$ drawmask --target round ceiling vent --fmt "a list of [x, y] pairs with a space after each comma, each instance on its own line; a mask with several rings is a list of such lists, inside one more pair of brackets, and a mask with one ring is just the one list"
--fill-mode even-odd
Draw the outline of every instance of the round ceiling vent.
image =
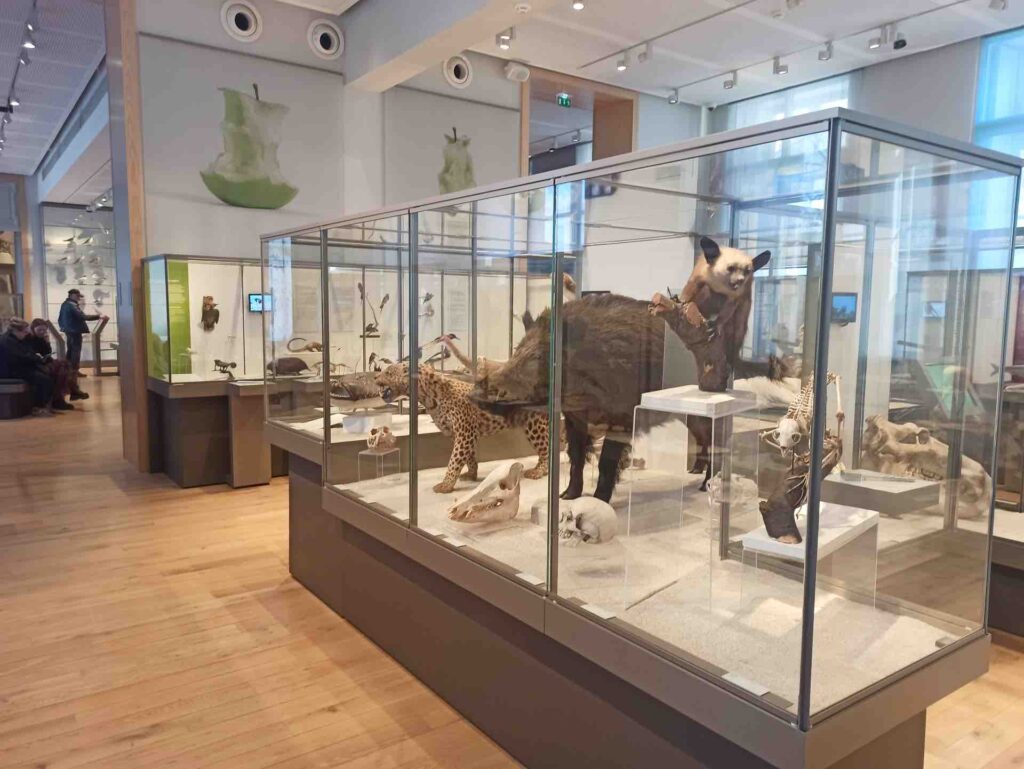
[[259, 38], [263, 28], [261, 15], [255, 6], [244, 0], [228, 0], [221, 6], [221, 23], [227, 33], [236, 40], [243, 42], [252, 42]]
[[344, 37], [339, 27], [332, 21], [325, 19], [317, 19], [310, 24], [307, 34], [308, 43], [315, 54], [324, 59], [335, 59], [341, 56], [344, 51]]
[[443, 66], [443, 70], [446, 81], [453, 87], [459, 89], [463, 89], [469, 86], [472, 81], [473, 73], [471, 62], [464, 55], [457, 55], [451, 57], [444, 62]]

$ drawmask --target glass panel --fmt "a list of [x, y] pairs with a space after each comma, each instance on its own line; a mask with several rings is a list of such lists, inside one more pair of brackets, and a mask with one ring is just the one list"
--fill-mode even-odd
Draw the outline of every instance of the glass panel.
[[[402, 215], [327, 229], [327, 298], [329, 318], [327, 364], [330, 374], [330, 445], [327, 457], [327, 480], [336, 488], [404, 521], [409, 517], [410, 414], [408, 404], [408, 329], [410, 301], [408, 216]], [[416, 302], [432, 306], [439, 300], [422, 301], [422, 295]]]
[[247, 317], [262, 319], [268, 420], [323, 440], [323, 391], [322, 275], [320, 231], [312, 230], [304, 233], [269, 240], [263, 243], [263, 267], [262, 284], [248, 281], [244, 292]]
[[[811, 713], [818, 712], [983, 626], [996, 412], [1012, 229], [1014, 177], [870, 138], [844, 133], [841, 153], [828, 370], [839, 378], [831, 389], [826, 425], [838, 442], [846, 469], [823, 480], [816, 594]], [[978, 200], [1005, 202], [978, 215]], [[846, 419], [839, 423], [836, 391], [841, 392]]]
[[[553, 187], [482, 199], [419, 214], [417, 279], [422, 300], [427, 286], [442, 292], [444, 313], [441, 319], [420, 319], [421, 364], [418, 373], [420, 411], [416, 446], [417, 482], [417, 526], [473, 556], [486, 558], [491, 566], [510, 572], [537, 589], [546, 584], [548, 448], [551, 439], [546, 375], [539, 379], [530, 393], [511, 404], [488, 405], [487, 398], [499, 399], [500, 384], [492, 393], [490, 388], [528, 325], [550, 306], [554, 271], [551, 232]], [[536, 378], [546, 372], [547, 361], [532, 373]]]
[[1018, 233], [1011, 287], [1009, 313], [1009, 331], [1006, 362], [1007, 374], [1003, 395], [1003, 409], [1001, 423], [996, 503], [997, 509], [994, 525], [994, 536], [1024, 544], [1024, 273], [1020, 268], [1024, 260], [1024, 249], [1020, 248], [1024, 234]]
[[[175, 384], [223, 380], [227, 381], [262, 379], [261, 318], [258, 313], [249, 312], [245, 286], [259, 281], [259, 265], [255, 262], [213, 258], [166, 256], [166, 308], [170, 381]], [[250, 278], [245, 281], [245, 270]]]
[[[778, 552], [801, 553], [801, 545], [782, 545], [768, 535], [758, 505], [782, 488], [790, 465], [763, 441], [799, 391], [801, 366], [814, 352], [804, 347], [802, 330], [818, 309], [827, 135], [819, 133], [558, 185], [555, 247], [571, 265], [581, 296], [562, 307], [561, 408], [569, 448], [560, 465], [562, 490], [557, 555], [557, 596], [712, 676], [719, 677], [764, 705], [795, 719], [799, 675], [803, 569], [801, 557], [780, 558]], [[730, 360], [735, 362], [735, 382], [730, 387]]]
[[166, 381], [170, 380], [169, 343], [169, 328], [167, 298], [167, 278], [166, 263], [163, 256], [146, 260], [144, 273], [146, 302], [147, 352], [147, 365], [149, 377]]

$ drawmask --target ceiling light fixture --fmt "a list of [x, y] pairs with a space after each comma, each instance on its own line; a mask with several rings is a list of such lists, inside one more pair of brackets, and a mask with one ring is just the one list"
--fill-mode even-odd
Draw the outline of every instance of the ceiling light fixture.
[[572, 135], [572, 139], [571, 139], [573, 143], [579, 143], [581, 140], [581, 132], [582, 131], [578, 130]]
[[679, 88], [673, 88], [668, 98], [668, 103], [673, 105], [678, 104], [679, 100]]
[[1008, 0], [990, 0], [989, 5], [989, 9], [997, 11], [1006, 11], [1008, 7]]
[[571, 4], [572, 10], [577, 11], [581, 11], [585, 9], [585, 3], [581, 0], [575, 0]]
[[22, 43], [22, 47], [26, 49], [36, 49], [36, 44], [33, 33], [30, 31], [26, 31], [24, 39]]
[[4, 113], [2, 120], [2, 125], [6, 125], [10, 124], [11, 120], [11, 118], [10, 113]]
[[782, 63], [779, 56], [775, 56], [773, 59], [773, 75], [785, 75], [789, 73], [789, 68], [787, 64]]
[[12, 91], [11, 95], [8, 100], [9, 106], [14, 107], [19, 107], [21, 104], [20, 100], [16, 94]]
[[738, 79], [738, 71], [732, 71], [729, 75], [723, 82], [723, 88], [727, 90], [733, 89], [737, 83]]
[[883, 45], [888, 42], [888, 35], [889, 25], [886, 25], [879, 28], [877, 35], [869, 39], [868, 46], [869, 50], [877, 50]]
[[830, 61], [833, 56], [833, 45], [832, 41], [828, 41], [818, 52], [818, 61]]
[[498, 47], [502, 50], [508, 50], [511, 48], [511, 44], [515, 37], [514, 27], [511, 27], [506, 30], [498, 33], [496, 40]]
[[23, 49], [19, 57], [19, 62], [24, 66], [28, 66], [31, 62], [31, 60], [28, 51]]
[[619, 72], [625, 71], [629, 67], [628, 58], [628, 54], [622, 55], [617, 62], [616, 67]]
[[642, 49], [638, 54], [638, 63], [644, 63], [652, 58], [653, 51], [650, 42], [645, 43]]

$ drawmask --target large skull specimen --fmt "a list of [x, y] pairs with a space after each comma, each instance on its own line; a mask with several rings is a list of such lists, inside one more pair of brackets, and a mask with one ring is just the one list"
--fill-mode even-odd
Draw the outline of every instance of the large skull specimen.
[[618, 527], [618, 520], [615, 512], [611, 505], [594, 497], [581, 497], [573, 500], [561, 500], [559, 507], [559, 535], [566, 543], [575, 545], [582, 542], [592, 544], [608, 542], [616, 536]]
[[[930, 431], [913, 423], [896, 424], [878, 415], [867, 417], [862, 458], [863, 468], [895, 476], [913, 477], [942, 483], [943, 494], [947, 491], [949, 460], [949, 446], [931, 436]], [[992, 480], [979, 462], [963, 454], [960, 460], [960, 474], [956, 491], [958, 504], [957, 513], [960, 518], [974, 518], [983, 514], [988, 508]]]
[[463, 522], [498, 521], [509, 520], [516, 517], [519, 508], [521, 480], [525, 466], [518, 462], [508, 462], [498, 466], [468, 495], [458, 500], [448, 511], [448, 517], [453, 520]]

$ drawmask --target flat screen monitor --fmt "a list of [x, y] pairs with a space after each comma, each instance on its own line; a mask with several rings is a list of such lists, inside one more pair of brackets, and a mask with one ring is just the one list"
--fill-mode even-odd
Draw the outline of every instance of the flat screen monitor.
[[852, 323], [856, 320], [858, 297], [856, 293], [833, 293], [832, 300], [832, 322], [842, 324]]
[[255, 313], [270, 312], [272, 309], [272, 300], [271, 295], [267, 294], [251, 293], [248, 296], [248, 310]]

